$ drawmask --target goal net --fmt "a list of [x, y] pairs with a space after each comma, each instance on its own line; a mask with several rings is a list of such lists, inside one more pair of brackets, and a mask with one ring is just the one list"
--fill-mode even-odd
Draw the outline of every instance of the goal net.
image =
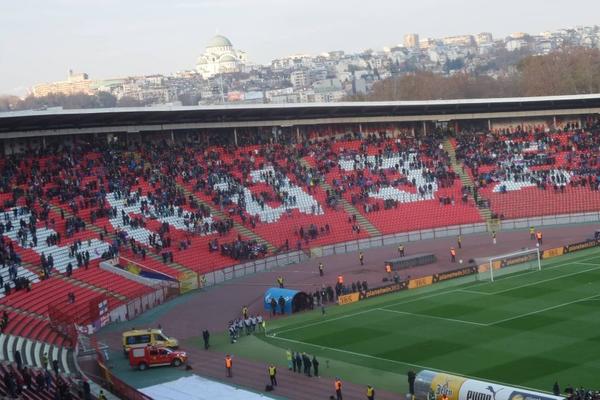
[[533, 249], [528, 249], [508, 254], [492, 257], [488, 259], [488, 262], [479, 266], [478, 276], [478, 280], [488, 280], [493, 281], [498, 278], [510, 274], [531, 270], [541, 270], [541, 256], [539, 248], [535, 248]]

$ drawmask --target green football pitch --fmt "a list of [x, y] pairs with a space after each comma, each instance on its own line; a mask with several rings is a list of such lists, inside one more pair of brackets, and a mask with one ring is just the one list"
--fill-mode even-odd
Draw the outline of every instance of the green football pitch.
[[563, 387], [568, 384], [595, 388], [600, 386], [600, 251], [594, 249], [548, 260], [542, 263], [542, 271], [527, 269], [500, 277], [493, 282], [464, 278], [333, 308], [324, 317], [317, 311], [274, 322], [268, 328], [267, 343], [283, 348], [299, 348], [342, 362], [385, 372], [404, 373], [409, 370], [432, 369], [502, 383], [549, 391], [557, 379]]

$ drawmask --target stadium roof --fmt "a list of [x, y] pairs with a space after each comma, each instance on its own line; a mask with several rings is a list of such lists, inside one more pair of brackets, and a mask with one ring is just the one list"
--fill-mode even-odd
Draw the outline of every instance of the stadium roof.
[[289, 104], [248, 104], [197, 106], [168, 106], [98, 109], [58, 110], [54, 109], [0, 113], [0, 138], [101, 132], [132, 132], [203, 128], [227, 128], [253, 126], [300, 125], [331, 123], [387, 122], [394, 121], [419, 121], [518, 117], [600, 113], [600, 94], [566, 96], [419, 101], [359, 102]]

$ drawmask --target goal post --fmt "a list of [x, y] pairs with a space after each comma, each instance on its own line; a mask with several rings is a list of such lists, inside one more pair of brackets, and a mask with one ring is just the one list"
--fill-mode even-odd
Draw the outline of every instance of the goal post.
[[510, 274], [531, 270], [541, 270], [541, 253], [539, 247], [531, 249], [526, 249], [508, 254], [491, 257], [488, 260], [488, 262], [480, 267], [478, 275], [478, 280], [490, 280], [492, 283], [498, 277]]

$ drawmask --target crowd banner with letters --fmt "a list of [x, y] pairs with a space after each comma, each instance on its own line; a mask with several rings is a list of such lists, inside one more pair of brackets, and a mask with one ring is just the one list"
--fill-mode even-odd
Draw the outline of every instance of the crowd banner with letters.
[[189, 271], [191, 272], [183, 272], [178, 275], [178, 280], [180, 284], [180, 294], [183, 294], [193, 290], [198, 289], [198, 274], [195, 272]]

